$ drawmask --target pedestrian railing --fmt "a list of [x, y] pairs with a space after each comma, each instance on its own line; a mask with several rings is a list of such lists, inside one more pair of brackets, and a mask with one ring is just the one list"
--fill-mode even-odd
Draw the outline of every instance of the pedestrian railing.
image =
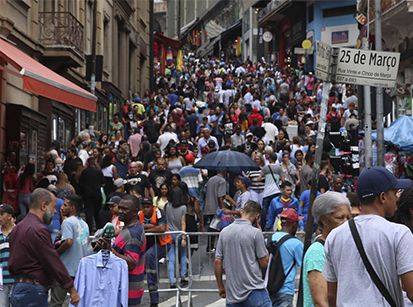
[[[154, 250], [155, 248], [155, 267], [158, 287], [150, 289], [149, 285], [144, 292], [149, 294], [156, 291], [160, 293], [175, 293], [175, 307], [183, 306], [181, 297], [186, 294], [187, 298], [186, 306], [193, 306], [192, 293], [217, 293], [218, 299], [218, 290], [215, 283], [214, 269], [215, 252], [212, 250], [219, 236], [219, 232], [195, 232], [169, 231], [164, 233], [145, 233], [146, 237], [154, 237], [155, 241]], [[179, 282], [180, 270], [180, 248], [175, 248], [175, 267], [174, 265], [175, 281], [174, 288], [159, 288], [159, 284], [164, 285], [167, 278], [166, 284], [169, 285], [168, 272], [167, 265], [169, 261], [168, 256], [168, 245], [164, 246], [157, 245], [158, 238], [167, 234], [174, 236], [175, 246], [179, 247], [181, 244], [182, 236], [186, 238], [187, 243], [185, 248], [187, 257], [187, 279], [188, 284], [184, 286]], [[191, 251], [191, 237], [198, 239], [198, 245], [196, 250]], [[214, 282], [213, 286], [209, 285], [205, 287], [194, 287], [194, 282], [198, 284], [202, 284], [202, 282]], [[164, 257], [166, 261], [166, 270], [161, 268], [159, 260]], [[272, 232], [262, 232], [267, 239], [274, 233]], [[303, 239], [303, 233], [297, 233], [297, 237]], [[148, 269], [145, 262], [145, 268], [148, 274]], [[208, 246], [211, 251], [207, 252]]]
[[[212, 249], [218, 238], [220, 232], [194, 232], [170, 231], [165, 233], [146, 233], [147, 237], [153, 236], [158, 237], [167, 234], [175, 235], [175, 245], [179, 246], [182, 237], [185, 236], [187, 241], [186, 248], [188, 272], [188, 286], [183, 286], [178, 282], [178, 278], [180, 270], [179, 253], [179, 248], [175, 248], [175, 266], [176, 288], [172, 289], [167, 289], [163, 288], [156, 290], [159, 292], [176, 292], [175, 303], [175, 307], [182, 306], [181, 298], [182, 294], [187, 296], [187, 300], [186, 305], [191, 307], [193, 302], [192, 297], [192, 293], [217, 293], [217, 299], [218, 297], [218, 290], [215, 283], [214, 269], [215, 252], [211, 251], [210, 253], [207, 252], [207, 248]], [[191, 238], [197, 238], [198, 246], [196, 251], [191, 252]], [[158, 281], [162, 280], [161, 271], [159, 268], [159, 263], [157, 261], [157, 273]], [[267, 239], [274, 233], [272, 232], [262, 232]], [[204, 287], [200, 286], [204, 282], [214, 282], [214, 285], [208, 284]], [[303, 237], [302, 233], [297, 233], [297, 237], [299, 238]], [[158, 252], [167, 255], [167, 250]], [[150, 290], [146, 290], [145, 293], [151, 292]], [[168, 247], [161, 247], [166, 249]]]

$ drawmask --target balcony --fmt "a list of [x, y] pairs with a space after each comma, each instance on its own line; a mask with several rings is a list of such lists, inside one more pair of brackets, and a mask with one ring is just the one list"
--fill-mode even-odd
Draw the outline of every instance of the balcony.
[[288, 6], [292, 1], [293, 0], [272, 0], [271, 2], [266, 5], [263, 9], [259, 10], [258, 15], [258, 20], [260, 24], [261, 24], [267, 21], [273, 21], [272, 17], [278, 12], [282, 9]]
[[39, 12], [40, 34], [40, 42], [45, 48], [44, 56], [50, 60], [54, 60], [64, 62], [69, 66], [78, 67], [82, 65], [84, 58], [84, 32], [82, 24], [69, 12]]

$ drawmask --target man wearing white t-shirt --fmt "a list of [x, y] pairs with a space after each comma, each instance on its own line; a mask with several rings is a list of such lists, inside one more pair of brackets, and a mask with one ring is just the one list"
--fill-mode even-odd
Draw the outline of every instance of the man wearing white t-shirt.
[[[373, 167], [364, 170], [360, 175], [357, 184], [357, 193], [361, 203], [361, 214], [354, 219], [355, 226], [358, 232], [367, 257], [378, 277], [390, 295], [396, 306], [404, 306], [402, 288], [406, 291], [408, 297], [413, 303], [413, 235], [406, 226], [389, 222], [385, 218], [392, 217], [396, 210], [400, 189], [406, 189], [412, 187], [412, 181], [408, 179], [398, 180], [393, 174], [383, 167]], [[326, 260], [323, 273], [328, 283], [328, 290], [329, 306], [386, 306], [390, 305], [371, 278], [361, 257], [352, 235], [349, 221], [334, 229], [328, 236], [325, 244]]]

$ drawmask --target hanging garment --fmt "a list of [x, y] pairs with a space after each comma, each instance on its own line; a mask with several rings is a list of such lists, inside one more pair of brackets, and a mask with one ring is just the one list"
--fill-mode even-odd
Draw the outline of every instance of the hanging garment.
[[[102, 250], [97, 253], [81, 259], [75, 280], [75, 286], [80, 296], [80, 301], [77, 307], [128, 307], [128, 269], [126, 261], [116, 256], [108, 250]], [[73, 304], [69, 307], [75, 307]]]

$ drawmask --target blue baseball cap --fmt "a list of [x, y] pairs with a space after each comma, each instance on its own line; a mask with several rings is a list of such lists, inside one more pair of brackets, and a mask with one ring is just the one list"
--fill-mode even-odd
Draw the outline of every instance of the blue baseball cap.
[[413, 187], [413, 182], [409, 179], [397, 179], [390, 171], [383, 167], [372, 167], [367, 169], [363, 170], [358, 179], [357, 184], [357, 192], [358, 196], [361, 201], [372, 197], [377, 196], [384, 192], [391, 190], [405, 189]]

